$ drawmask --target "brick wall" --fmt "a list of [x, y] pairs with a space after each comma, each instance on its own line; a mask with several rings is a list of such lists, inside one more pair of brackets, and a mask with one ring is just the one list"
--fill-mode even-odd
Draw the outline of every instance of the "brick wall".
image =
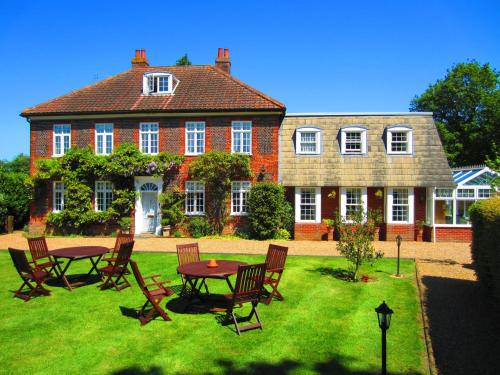
[[[205, 151], [216, 150], [231, 152], [231, 122], [239, 120], [252, 121], [252, 154], [250, 158], [251, 167], [254, 174], [252, 181], [264, 180], [277, 181], [278, 177], [278, 132], [281, 121], [278, 115], [273, 116], [256, 116], [232, 117], [226, 116], [182, 118], [158, 118], [154, 117], [83, 120], [47, 121], [32, 120], [30, 127], [30, 171], [33, 175], [35, 168], [35, 160], [52, 157], [53, 131], [53, 125], [59, 123], [66, 123], [71, 124], [71, 143], [73, 147], [84, 147], [88, 145], [95, 148], [95, 123], [114, 123], [114, 148], [123, 143], [132, 143], [139, 147], [139, 122], [159, 122], [159, 151], [166, 151], [176, 154], [185, 155], [185, 121], [205, 121], [206, 126], [205, 135]], [[46, 215], [51, 209], [51, 190], [46, 190], [40, 202], [36, 202], [31, 206], [30, 224], [40, 229], [44, 226]], [[180, 174], [176, 180], [183, 187], [185, 182], [188, 178], [189, 163], [197, 157], [187, 156], [180, 170]], [[248, 225], [243, 217], [230, 217], [228, 230], [233, 231], [238, 227]]]
[[325, 237], [328, 233], [326, 224], [321, 223], [295, 223], [294, 228], [294, 240], [326, 240], [327, 238]]
[[472, 242], [472, 228], [460, 227], [436, 227], [436, 242]]

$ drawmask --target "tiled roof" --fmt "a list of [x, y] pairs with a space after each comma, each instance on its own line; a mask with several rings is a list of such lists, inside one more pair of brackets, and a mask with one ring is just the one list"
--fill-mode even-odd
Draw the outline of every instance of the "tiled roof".
[[[114, 113], [141, 112], [172, 112], [227, 111], [265, 111], [272, 110], [285, 111], [284, 105], [211, 65], [192, 66], [136, 67], [91, 85], [24, 110], [20, 115], [25, 116], [59, 114]], [[156, 71], [171, 72], [180, 82], [173, 95], [155, 96], [142, 96], [143, 78], [144, 73]]]

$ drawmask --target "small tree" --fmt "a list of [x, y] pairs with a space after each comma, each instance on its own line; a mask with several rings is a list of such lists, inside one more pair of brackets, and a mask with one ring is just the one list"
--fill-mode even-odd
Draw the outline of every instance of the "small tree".
[[188, 66], [192, 64], [190, 60], [189, 59], [187, 54], [184, 54], [181, 58], [176, 61], [176, 65], [179, 66]]
[[184, 218], [184, 207], [185, 193], [183, 192], [177, 186], [170, 190], [161, 194], [160, 199], [162, 210], [162, 225], [166, 226], [169, 225], [174, 229], [176, 225], [182, 222]]
[[206, 214], [209, 221], [214, 232], [221, 234], [227, 220], [227, 208], [226, 203], [231, 190], [231, 182], [237, 179], [251, 177], [252, 173], [248, 156], [240, 154], [232, 154], [220, 151], [211, 151], [198, 157], [189, 165], [189, 174], [191, 178], [204, 182], [207, 194], [206, 201]]
[[287, 230], [289, 233], [293, 224], [293, 215], [291, 206], [285, 198], [284, 188], [279, 184], [271, 182], [263, 182], [252, 186], [248, 200], [249, 216], [252, 237], [259, 239], [270, 239], [275, 238], [279, 235], [281, 238], [280, 230]]
[[349, 214], [349, 220], [343, 216], [339, 217], [337, 225], [339, 233], [339, 240], [337, 244], [337, 249], [351, 264], [351, 277], [353, 281], [357, 281], [357, 274], [360, 267], [364, 261], [373, 259], [375, 251], [372, 241], [373, 237], [373, 225], [370, 220], [366, 220], [366, 214], [361, 210], [353, 213]]

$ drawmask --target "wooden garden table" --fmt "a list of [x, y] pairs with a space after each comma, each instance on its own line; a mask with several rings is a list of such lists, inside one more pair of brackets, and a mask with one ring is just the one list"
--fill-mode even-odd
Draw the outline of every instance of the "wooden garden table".
[[69, 247], [56, 249], [49, 252], [56, 260], [61, 259], [66, 259], [68, 260], [63, 270], [60, 264], [56, 262], [58, 270], [60, 274], [59, 278], [63, 280], [63, 281], [71, 292], [73, 288], [84, 283], [82, 282], [70, 283], [66, 275], [68, 269], [72, 262], [85, 259], [90, 259], [92, 266], [87, 275], [89, 278], [94, 270], [98, 275], [97, 268], [98, 264], [103, 255], [109, 252], [109, 248], [101, 246], [78, 246], [76, 247]]
[[230, 276], [236, 274], [240, 265], [246, 265], [247, 263], [238, 261], [224, 260], [217, 260], [218, 267], [208, 267], [208, 261], [202, 261], [189, 263], [181, 265], [177, 268], [178, 273], [183, 274], [186, 280], [189, 284], [193, 295], [201, 299], [201, 295], [200, 290], [204, 280], [209, 278], [218, 279], [225, 279], [232, 293], [234, 289], [229, 279]]

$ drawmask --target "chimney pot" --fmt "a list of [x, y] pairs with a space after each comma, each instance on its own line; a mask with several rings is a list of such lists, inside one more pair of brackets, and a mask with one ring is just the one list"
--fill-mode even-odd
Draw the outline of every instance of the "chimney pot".
[[141, 58], [145, 59], [146, 57], [146, 51], [143, 49], [141, 49]]
[[225, 48], [224, 51], [224, 58], [228, 59], [229, 57], [229, 52], [228, 48]]
[[218, 58], [222, 58], [223, 56], [223, 48], [218, 48]]
[[132, 62], [132, 67], [145, 66], [149, 66], [148, 59], [147, 61], [145, 50], [143, 49], [136, 49], [135, 52], [135, 56], [136, 57], [132, 58], [131, 64]]
[[140, 51], [141, 50], [137, 49], [135, 51], [135, 58], [140, 58]]

